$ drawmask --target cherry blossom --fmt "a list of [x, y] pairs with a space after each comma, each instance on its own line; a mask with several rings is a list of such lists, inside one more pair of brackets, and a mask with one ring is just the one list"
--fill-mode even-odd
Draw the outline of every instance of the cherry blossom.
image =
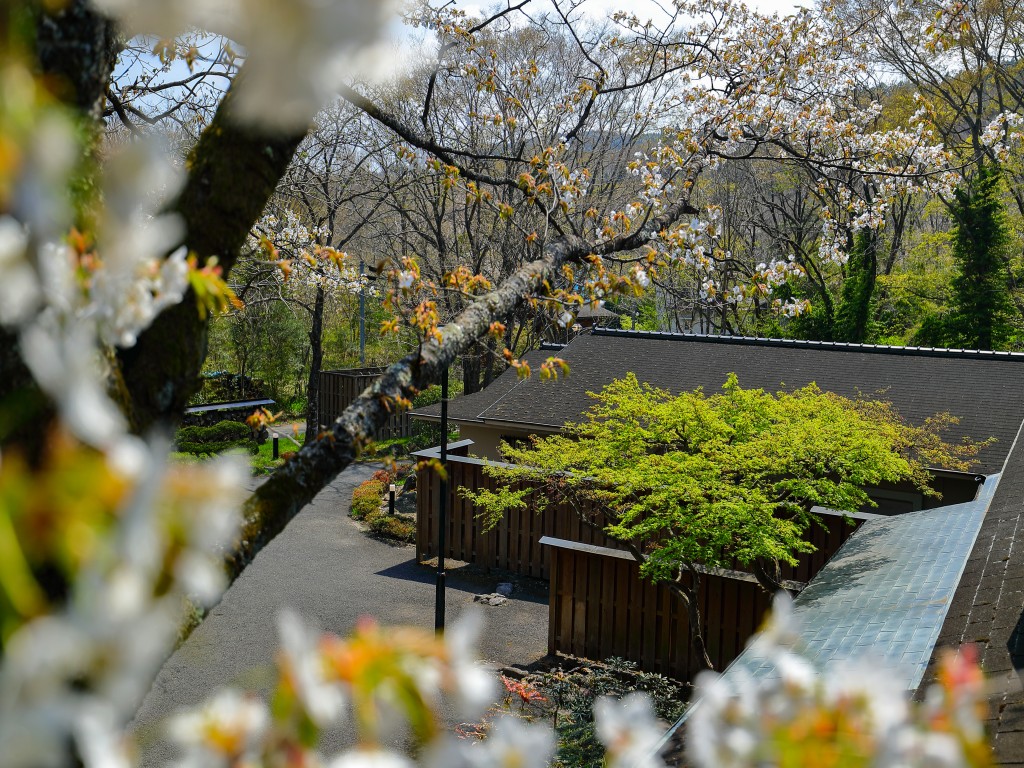
[[131, 34], [156, 34], [169, 40], [193, 27], [223, 35], [244, 48], [247, 74], [245, 88], [240, 90], [240, 111], [245, 118], [277, 130], [302, 130], [333, 95], [338, 85], [356, 72], [365, 77], [382, 75], [391, 60], [383, 54], [385, 49], [376, 45], [386, 24], [398, 9], [395, 0], [368, 3], [357, 0], [302, 0], [283, 4], [272, 0], [185, 0], [169, 3], [158, 0], [93, 0], [97, 8], [119, 20]]
[[926, 766], [968, 766], [988, 763], [979, 757], [987, 753], [982, 722], [985, 711], [983, 681], [969, 654], [944, 658], [939, 682], [928, 689], [924, 706], [914, 706], [900, 676], [873, 658], [852, 659], [824, 673], [800, 653], [798, 624], [789, 595], [781, 593], [775, 598], [773, 615], [765, 630], [748, 644], [748, 652], [765, 661], [774, 672], [754, 680], [740, 665], [724, 674], [703, 671], [697, 679], [697, 702], [686, 725], [688, 755], [696, 766], [737, 767], [776, 764], [784, 754], [821, 752], [826, 755], [877, 765]]
[[650, 698], [643, 694], [633, 693], [618, 702], [605, 696], [594, 704], [595, 725], [598, 737], [606, 748], [609, 768], [658, 768], [664, 764], [655, 751], [664, 733], [664, 726], [658, 723]]

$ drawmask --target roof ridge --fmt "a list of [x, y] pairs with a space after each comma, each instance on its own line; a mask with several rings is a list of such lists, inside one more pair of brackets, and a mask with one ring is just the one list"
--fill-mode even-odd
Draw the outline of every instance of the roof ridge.
[[728, 344], [744, 346], [760, 346], [847, 351], [905, 356], [920, 356], [954, 358], [1014, 360], [1024, 362], [1024, 353], [1020, 352], [942, 348], [881, 345], [840, 342], [829, 342], [765, 337], [733, 336], [674, 332], [634, 330], [603, 328], [594, 328], [589, 332], [595, 336], [606, 336]]

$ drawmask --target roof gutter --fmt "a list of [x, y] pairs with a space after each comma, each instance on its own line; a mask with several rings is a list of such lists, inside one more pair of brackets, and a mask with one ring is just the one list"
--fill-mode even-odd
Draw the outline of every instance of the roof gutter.
[[[498, 427], [509, 426], [521, 429], [527, 428], [536, 431], [541, 431], [552, 434], [560, 432], [563, 426], [523, 421], [501, 419], [467, 418], [454, 418], [449, 413], [449, 422], [462, 425], [473, 426], [493, 426]], [[439, 422], [441, 418], [437, 415], [411, 412], [410, 416], [419, 420], [434, 422]]]
[[761, 346], [803, 349], [835, 350], [885, 354], [897, 356], [920, 356], [954, 358], [1010, 360], [1024, 362], [1024, 353], [1020, 352], [878, 345], [838, 342], [829, 342], [761, 337], [731, 336], [655, 331], [641, 331], [595, 327], [590, 332], [595, 336], [664, 340], [691, 341], [739, 346]]
[[555, 425], [532, 422], [514, 420], [498, 419], [491, 419], [483, 418], [480, 423], [497, 426], [510, 425], [520, 427], [526, 427], [533, 428], [553, 434], [559, 432], [563, 429], [563, 425]]
[[980, 472], [971, 472], [943, 469], [944, 468], [927, 467], [925, 471], [937, 477], [944, 477], [954, 479], [970, 479], [980, 485], [986, 481], [987, 475]]
[[[411, 418], [419, 420], [440, 423], [440, 415], [428, 414], [413, 411], [408, 413]], [[478, 425], [484, 423], [482, 420], [476, 419], [458, 418], [448, 414], [448, 421], [451, 423], [459, 424]]]

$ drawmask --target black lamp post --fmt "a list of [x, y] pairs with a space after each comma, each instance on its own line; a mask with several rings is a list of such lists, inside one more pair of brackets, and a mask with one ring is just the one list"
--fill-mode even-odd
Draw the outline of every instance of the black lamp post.
[[442, 374], [441, 413], [441, 431], [440, 460], [442, 471], [439, 490], [438, 536], [438, 559], [436, 581], [435, 608], [435, 630], [438, 634], [443, 633], [445, 624], [445, 555], [448, 499], [447, 460], [448, 418], [448, 368], [446, 364]]

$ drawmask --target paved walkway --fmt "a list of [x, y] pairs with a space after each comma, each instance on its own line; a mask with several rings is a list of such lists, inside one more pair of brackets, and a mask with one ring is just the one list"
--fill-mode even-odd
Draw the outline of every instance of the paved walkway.
[[[275, 618], [280, 608], [291, 606], [326, 630], [345, 634], [360, 616], [373, 615], [385, 623], [434, 627], [434, 572], [416, 563], [414, 546], [393, 546], [367, 536], [347, 515], [352, 489], [372, 474], [375, 466], [357, 465], [346, 470], [269, 545], [257, 557], [185, 643], [163, 666], [133, 725], [139, 744], [143, 766], [161, 766], [177, 755], [163, 739], [162, 722], [179, 708], [196, 704], [221, 687], [231, 685], [266, 693], [273, 684], [273, 661], [277, 644]], [[484, 608], [488, 624], [480, 648], [483, 658], [498, 665], [531, 663], [546, 654], [547, 602], [544, 594], [517, 594], [506, 605]], [[479, 593], [493, 592], [498, 578], [448, 571], [447, 621], [452, 621]], [[334, 751], [350, 739], [349, 733], [328, 734], [324, 747]]]

